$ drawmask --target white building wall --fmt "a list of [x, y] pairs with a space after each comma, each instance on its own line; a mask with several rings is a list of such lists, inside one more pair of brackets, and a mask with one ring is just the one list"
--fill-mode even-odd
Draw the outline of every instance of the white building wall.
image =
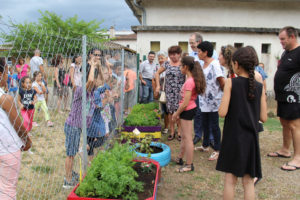
[[[265, 63], [265, 70], [269, 77], [267, 80], [267, 90], [272, 92], [273, 88], [273, 81], [274, 77], [277, 67], [277, 61], [276, 57], [280, 56], [283, 51], [278, 38], [276, 34], [255, 34], [233, 33], [206, 33], [202, 33], [205, 40], [216, 43], [216, 49], [219, 54], [219, 52], [221, 47], [229, 44], [234, 45], [234, 43], [243, 43], [245, 46], [250, 45], [254, 47], [257, 51], [260, 62]], [[178, 41], [184, 41], [188, 42], [189, 37], [191, 33], [185, 32], [139, 32], [137, 36], [137, 52], [141, 54], [140, 58], [143, 58], [143, 55], [147, 55], [150, 50], [150, 41], [160, 41], [160, 50], [167, 51], [170, 46], [174, 45], [178, 45]], [[264, 43], [271, 44], [270, 54], [261, 54], [261, 44]], [[188, 51], [191, 51], [190, 46]]]
[[283, 1], [277, 2], [266, 2], [262, 0], [253, 2], [237, 1], [193, 0], [184, 1], [166, 0], [153, 0], [149, 1], [143, 1], [143, 5], [146, 10], [146, 25], [149, 26], [215, 26], [238, 27], [249, 27], [280, 28], [289, 25], [299, 26], [299, 19], [300, 3], [298, 2]]

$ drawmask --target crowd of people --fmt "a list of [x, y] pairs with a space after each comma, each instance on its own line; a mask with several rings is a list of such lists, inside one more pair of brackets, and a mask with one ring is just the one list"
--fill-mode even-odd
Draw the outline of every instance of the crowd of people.
[[[141, 63], [139, 71], [139, 79], [141, 83], [140, 103], [148, 103], [157, 99], [160, 103], [161, 110], [164, 115], [164, 124], [163, 133], [169, 133], [168, 140], [173, 140], [177, 137], [180, 142], [180, 150], [175, 159], [175, 163], [182, 166], [176, 170], [180, 173], [194, 171], [194, 151], [208, 152], [209, 148], [213, 148], [213, 153], [207, 157], [209, 161], [217, 161], [216, 169], [225, 173], [224, 190], [224, 199], [233, 199], [237, 178], [241, 177], [243, 181], [245, 199], [255, 199], [254, 186], [262, 177], [258, 132], [264, 131], [262, 123], [267, 120], [266, 87], [266, 74], [253, 47], [248, 46], [237, 49], [230, 45], [223, 46], [218, 56], [211, 42], [205, 41], [200, 33], [196, 32], [190, 36], [189, 41], [192, 51], [188, 54], [182, 52], [181, 46], [170, 46], [167, 53], [161, 51], [157, 53], [150, 51], [147, 60]], [[88, 53], [86, 73], [82, 72], [82, 58], [78, 55], [73, 57], [70, 70], [66, 70], [65, 58], [59, 54], [54, 56], [51, 63], [54, 68], [54, 75], [53, 94], [58, 97], [56, 113], [67, 113], [67, 118], [64, 125], [66, 156], [65, 165], [64, 189], [74, 187], [78, 181], [79, 176], [73, 169], [75, 155], [80, 151], [80, 140], [82, 129], [82, 101], [83, 87], [86, 87], [87, 113], [87, 147], [82, 147], [87, 149], [89, 160], [93, 158], [95, 149], [101, 147], [108, 136], [116, 127], [120, 111], [120, 89], [124, 90], [125, 113], [129, 113], [133, 103], [132, 99], [135, 91], [136, 72], [125, 65], [123, 74], [117, 53], [114, 57], [104, 56], [99, 49], [93, 48]], [[15, 73], [12, 67], [8, 68], [4, 59], [0, 58], [0, 113], [1, 117], [0, 130], [3, 136], [0, 137], [0, 199], [5, 199], [9, 196], [16, 200], [16, 188], [21, 160], [21, 151], [27, 151], [31, 148], [30, 132], [33, 126], [39, 126], [35, 117], [38, 110], [42, 109], [48, 126], [53, 128], [54, 124], [50, 119], [47, 103], [47, 97], [49, 93], [48, 75], [45, 70], [39, 50], [35, 50], [28, 66], [22, 58], [18, 59]], [[294, 149], [293, 159], [282, 166], [281, 170], [292, 171], [300, 169], [300, 110], [298, 86], [299, 82], [300, 52], [299, 44], [297, 39], [298, 33], [294, 27], [285, 27], [279, 31], [279, 38], [284, 50], [274, 79], [276, 99], [278, 103], [277, 111], [283, 128], [283, 147], [277, 151], [268, 154], [269, 157], [278, 157], [291, 158], [292, 154], [289, 149], [292, 142]], [[219, 124], [219, 117], [225, 117], [222, 140]], [[69, 110], [66, 101], [71, 96], [72, 102]], [[83, 74], [86, 74], [86, 85], [82, 85]], [[121, 89], [121, 79], [126, 81]], [[154, 63], [157, 54], [158, 64]], [[201, 140], [203, 145], [196, 146]], [[69, 86], [72, 91], [69, 95]], [[64, 111], [60, 110], [63, 104]]]
[[[177, 125], [177, 138], [180, 142], [180, 151], [174, 161], [179, 165], [184, 165], [176, 171], [181, 172], [194, 171], [193, 156], [194, 151], [208, 152], [210, 146], [214, 152], [208, 157], [209, 161], [217, 160], [216, 169], [225, 173], [224, 194], [224, 199], [233, 199], [238, 176], [243, 180], [245, 199], [255, 199], [254, 187], [262, 178], [259, 142], [259, 132], [263, 131], [263, 122], [267, 121], [266, 82], [267, 75], [264, 70], [264, 64], [260, 63], [255, 49], [251, 46], [242, 47], [237, 49], [230, 45], [222, 46], [218, 57], [211, 42], [205, 41], [200, 33], [196, 32], [190, 36], [189, 41], [192, 52], [182, 54], [181, 46], [172, 46], [168, 49], [168, 53], [158, 52], [158, 68], [154, 63], [155, 52], [149, 52], [148, 59], [141, 64], [140, 73], [140, 80], [142, 84], [142, 103], [153, 101], [152, 91], [154, 91], [154, 96], [160, 103], [161, 110], [164, 115], [164, 126], [163, 133], [169, 133], [168, 140], [173, 140], [175, 136], [175, 125]], [[293, 159], [282, 166], [281, 169], [287, 171], [294, 171], [300, 168], [300, 156], [299, 97], [298, 84], [299, 78], [300, 56], [299, 52], [298, 33], [294, 27], [285, 27], [279, 31], [280, 43], [285, 50], [278, 65], [274, 81], [275, 96], [278, 103], [277, 113], [283, 128], [283, 147], [277, 151], [268, 154], [269, 157], [275, 157], [292, 158], [292, 154], [289, 149], [292, 141], [294, 149]], [[219, 117], [225, 117], [222, 140], [219, 124]], [[194, 146], [201, 141], [202, 145]]]

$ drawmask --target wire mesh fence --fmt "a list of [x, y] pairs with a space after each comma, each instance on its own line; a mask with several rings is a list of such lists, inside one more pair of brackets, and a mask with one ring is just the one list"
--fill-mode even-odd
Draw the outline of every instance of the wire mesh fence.
[[[24, 28], [1, 26], [0, 31], [0, 57], [5, 58], [7, 67], [0, 65], [1, 80], [0, 99], [0, 113], [4, 118], [0, 120], [0, 131], [6, 133], [6, 138], [1, 136], [0, 143], [0, 199], [65, 199], [70, 190], [79, 180], [95, 154], [105, 151], [106, 145], [116, 136], [116, 132], [123, 122], [123, 114], [129, 111], [136, 102], [137, 98], [135, 83], [137, 79], [137, 60], [135, 52], [125, 49], [120, 45], [107, 41], [103, 42], [96, 39], [83, 36], [74, 37], [71, 30], [56, 30], [47, 30], [42, 27], [22, 27]], [[20, 132], [28, 135], [32, 142], [32, 148], [17, 155], [21, 147], [29, 138], [24, 136], [20, 141]], [[13, 98], [10, 109], [6, 109], [5, 100]], [[9, 125], [2, 125], [5, 121]]]

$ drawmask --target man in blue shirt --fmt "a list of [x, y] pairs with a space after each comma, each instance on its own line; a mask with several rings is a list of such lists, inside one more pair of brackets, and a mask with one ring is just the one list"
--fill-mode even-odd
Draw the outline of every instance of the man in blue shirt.
[[152, 80], [154, 77], [155, 72], [156, 68], [156, 64], [154, 62], [155, 56], [155, 52], [151, 51], [150, 51], [148, 55], [148, 60], [145, 60], [140, 66], [139, 77], [142, 84], [142, 103], [148, 103], [153, 101], [153, 95]]

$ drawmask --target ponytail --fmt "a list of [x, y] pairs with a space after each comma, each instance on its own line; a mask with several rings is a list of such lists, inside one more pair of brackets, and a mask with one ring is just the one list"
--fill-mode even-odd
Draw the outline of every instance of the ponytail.
[[195, 83], [195, 86], [197, 94], [202, 94], [205, 92], [206, 86], [206, 82], [204, 74], [201, 66], [199, 62], [198, 61], [194, 61], [194, 57], [188, 56], [186, 56], [182, 58], [182, 65], [186, 65], [191, 73]]
[[249, 47], [242, 47], [244, 48], [239, 48], [233, 55], [232, 60], [237, 62], [239, 66], [243, 68], [244, 70], [248, 72], [249, 77], [249, 81], [248, 86], [249, 84], [248, 91], [248, 99], [250, 100], [254, 100], [255, 98], [255, 75], [254, 68], [255, 70], [255, 65], [257, 62], [257, 57], [255, 53], [253, 53], [253, 49], [252, 49]]
[[248, 73], [249, 73], [249, 82], [248, 95], [248, 99], [250, 100], [254, 100], [255, 96], [255, 92], [254, 94], [255, 88], [255, 75], [254, 68], [253, 68], [251, 69], [250, 69]]

